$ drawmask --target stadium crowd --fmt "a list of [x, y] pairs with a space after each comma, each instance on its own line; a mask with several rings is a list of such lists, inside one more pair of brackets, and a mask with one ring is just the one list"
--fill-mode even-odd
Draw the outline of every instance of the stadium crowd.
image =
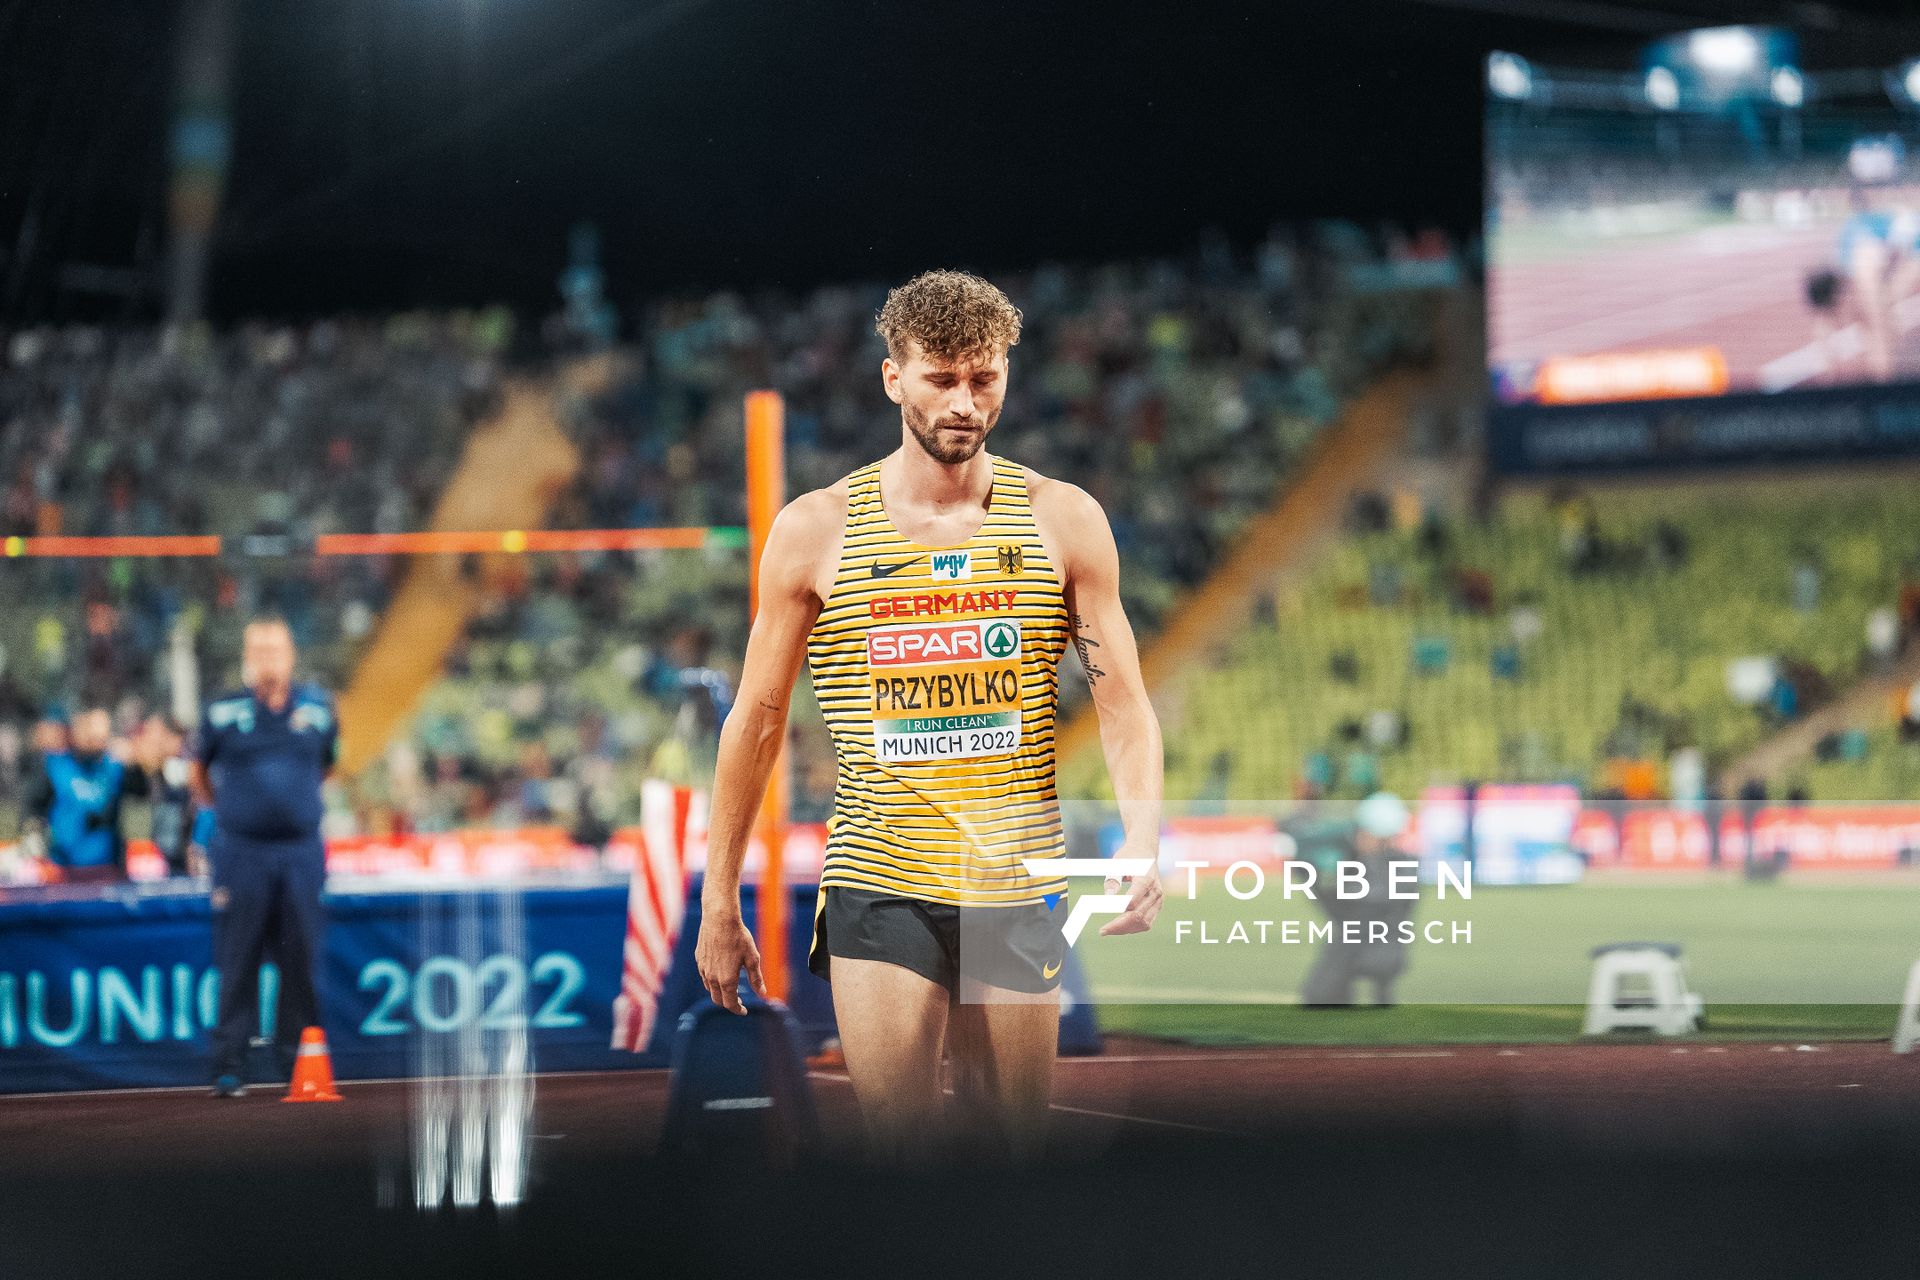
[[[0, 801], [18, 814], [37, 773], [35, 739], [88, 707], [108, 708], [119, 733], [234, 678], [241, 622], [264, 609], [288, 619], [310, 677], [340, 688], [405, 567], [397, 557], [318, 558], [300, 551], [318, 533], [420, 529], [510, 369], [552, 370], [569, 335], [551, 322], [538, 332], [496, 310], [214, 329], [26, 329], [8, 336], [0, 392], [0, 535], [218, 534], [245, 551], [212, 559], [9, 559], [0, 579]], [[1334, 225], [1278, 229], [1247, 254], [1213, 237], [1182, 258], [1093, 266], [1052, 265], [999, 278], [1026, 314], [997, 452], [1086, 486], [1109, 510], [1127, 567], [1128, 606], [1149, 633], [1179, 590], [1200, 580], [1242, 523], [1270, 502], [1288, 467], [1351, 394], [1392, 361], [1422, 357], [1432, 339], [1424, 300], [1380, 271], [1391, 263], [1445, 257], [1445, 248]], [[406, 737], [330, 802], [329, 828], [342, 834], [564, 821], [585, 837], [635, 818], [639, 778], [711, 768], [712, 739], [745, 638], [745, 556], [725, 546], [714, 551], [542, 555], [494, 588]], [[787, 397], [789, 492], [827, 484], [891, 445], [898, 417], [873, 386], [883, 349], [871, 326], [884, 285], [820, 288], [802, 296], [717, 294], [650, 305], [618, 348], [624, 371], [604, 393], [566, 415], [582, 464], [549, 521], [558, 528], [741, 524], [741, 398], [770, 384]], [[822, 811], [832, 791], [831, 748], [805, 705], [797, 709], [799, 812]]]
[[1454, 504], [1414, 491], [1365, 495], [1352, 510], [1346, 532], [1296, 587], [1269, 601], [1190, 696], [1189, 734], [1169, 749], [1169, 792], [1253, 802], [1285, 796], [1357, 799], [1384, 785], [1404, 793], [1474, 781], [1575, 782], [1590, 800], [1671, 803], [1683, 808], [1768, 793], [1746, 763], [1761, 743], [1819, 713], [1827, 720], [1811, 756], [1773, 780], [1773, 798], [1879, 803], [1911, 794], [1920, 777], [1920, 682], [1913, 678], [1920, 624], [1920, 506], [1908, 481], [1868, 474], [1745, 478], [1678, 488], [1656, 484], [1511, 492], [1491, 502]]

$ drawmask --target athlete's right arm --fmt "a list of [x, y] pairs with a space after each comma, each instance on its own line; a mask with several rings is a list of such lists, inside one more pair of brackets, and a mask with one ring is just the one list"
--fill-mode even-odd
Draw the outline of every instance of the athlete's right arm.
[[739, 883], [748, 840], [786, 731], [790, 696], [806, 651], [807, 639], [822, 606], [815, 584], [822, 555], [833, 549], [843, 518], [832, 495], [820, 490], [795, 500], [773, 522], [761, 560], [759, 609], [751, 629], [736, 700], [722, 728], [712, 794], [706, 867], [696, 959], [703, 984], [715, 1003], [736, 1013], [745, 1013], [736, 990], [743, 967], [755, 992], [766, 995], [758, 950], [741, 917]]

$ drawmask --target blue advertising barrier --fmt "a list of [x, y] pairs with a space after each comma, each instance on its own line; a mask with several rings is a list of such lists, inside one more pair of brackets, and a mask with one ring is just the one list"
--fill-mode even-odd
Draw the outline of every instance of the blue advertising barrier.
[[[322, 1012], [337, 1076], [348, 1080], [415, 1075], [423, 1038], [451, 1036], [477, 1026], [484, 1033], [527, 1028], [534, 1070], [557, 1071], [668, 1066], [677, 1018], [706, 996], [691, 958], [701, 916], [696, 877], [646, 1052], [635, 1055], [610, 1048], [613, 1000], [618, 991], [628, 892], [625, 884], [537, 888], [478, 886], [375, 892], [335, 891], [324, 896], [329, 923], [319, 981]], [[94, 892], [18, 890], [0, 894], [0, 1093], [194, 1085], [208, 1079], [207, 1034], [216, 1017], [219, 983], [212, 962], [212, 917], [206, 893], [165, 884]], [[792, 887], [789, 1006], [807, 1052], [834, 1031], [830, 989], [805, 966], [817, 889]], [[1071, 998], [1062, 1022], [1062, 1053], [1098, 1053], [1100, 1044], [1084, 974], [1070, 952], [1063, 981]], [[279, 981], [271, 964], [262, 977], [263, 1028], [269, 1026]], [[749, 928], [757, 924], [757, 886], [747, 885], [741, 902]]]
[[[645, 1054], [611, 1050], [611, 1008], [619, 983], [628, 889], [620, 884], [591, 887], [334, 892], [325, 896], [329, 923], [320, 980], [321, 1006], [337, 1075], [348, 1080], [412, 1075], [422, 1037], [446, 1036], [477, 1026], [484, 1032], [527, 1027], [536, 1071], [666, 1066], [678, 1016], [704, 995], [691, 959], [699, 919], [697, 886], [662, 994], [657, 1022]], [[18, 892], [0, 902], [0, 1093], [199, 1084], [207, 1079], [207, 1033], [217, 1009], [218, 983], [211, 956], [211, 914], [205, 893], [125, 888], [86, 898]], [[808, 1048], [832, 1030], [830, 991], [804, 967], [809, 930], [793, 930], [790, 1005]], [[796, 885], [790, 918], [810, 921], [816, 890]], [[278, 983], [270, 969], [263, 977], [263, 1003], [270, 1002]], [[756, 892], [748, 886], [742, 905], [752, 925]]]

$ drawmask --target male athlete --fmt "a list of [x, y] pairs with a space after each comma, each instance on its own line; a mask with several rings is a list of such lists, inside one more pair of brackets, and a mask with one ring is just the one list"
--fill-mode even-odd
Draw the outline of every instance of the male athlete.
[[[889, 353], [880, 367], [885, 394], [901, 408], [902, 444], [891, 454], [791, 503], [772, 525], [761, 563], [761, 606], [750, 635], [737, 702], [721, 733], [696, 962], [712, 999], [738, 1013], [740, 971], [764, 994], [758, 951], [742, 920], [737, 885], [749, 832], [786, 729], [789, 699], [804, 655], [837, 751], [838, 772], [809, 967], [830, 980], [845, 1063], [876, 1154], [885, 1159], [916, 1157], [943, 1128], [942, 1045], [952, 1056], [955, 1103], [969, 1134], [1016, 1155], [1034, 1151], [1043, 1138], [1058, 1031], [1063, 935], [1049, 909], [1067, 885], [1027, 861], [1064, 854], [1054, 755], [1058, 660], [1071, 640], [1089, 681], [1126, 837], [1117, 855], [1156, 867], [1163, 781], [1161, 732], [1140, 676], [1135, 643], [1118, 594], [1118, 551], [1101, 507], [1086, 492], [984, 450], [1001, 411], [1021, 315], [998, 288], [969, 274], [935, 270], [892, 290], [876, 322]], [[1157, 869], [1132, 877], [1126, 910], [1102, 926], [1103, 935], [1146, 931], [1163, 899]]]

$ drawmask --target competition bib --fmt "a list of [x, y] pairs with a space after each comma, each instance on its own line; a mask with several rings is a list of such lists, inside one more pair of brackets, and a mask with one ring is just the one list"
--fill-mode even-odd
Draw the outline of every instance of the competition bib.
[[875, 757], [881, 761], [948, 760], [1007, 755], [1017, 750], [1021, 740], [1021, 627], [1018, 619], [986, 619], [960, 622], [892, 625], [871, 628], [866, 638]]

